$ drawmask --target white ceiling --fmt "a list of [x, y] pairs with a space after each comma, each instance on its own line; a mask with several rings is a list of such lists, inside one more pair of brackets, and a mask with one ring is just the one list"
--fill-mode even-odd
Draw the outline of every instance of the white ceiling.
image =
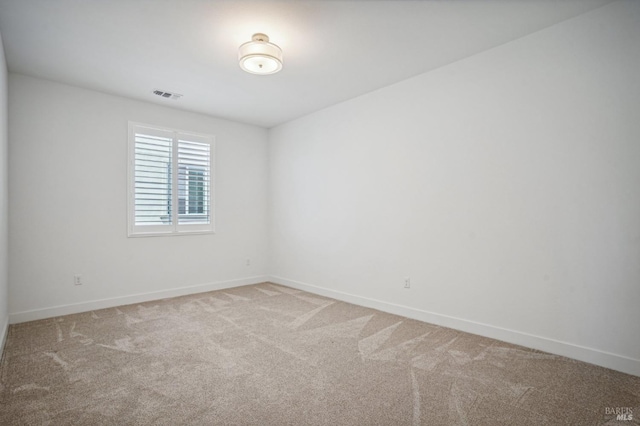
[[[349, 1], [81, 0], [0, 0], [0, 33], [3, 39], [9, 71], [48, 79], [109, 93], [266, 127], [270, 127], [503, 44], [610, 2], [606, 0], [503, 0]], [[264, 32], [284, 50], [284, 68], [280, 73], [268, 76], [250, 75], [239, 69], [236, 49], [256, 32]], [[151, 93], [156, 89], [184, 94], [180, 100], [163, 99]]]

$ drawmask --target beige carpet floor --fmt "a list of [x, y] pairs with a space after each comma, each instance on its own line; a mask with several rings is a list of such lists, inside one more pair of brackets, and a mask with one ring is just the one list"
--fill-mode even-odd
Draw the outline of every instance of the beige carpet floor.
[[[577, 361], [337, 301], [282, 286], [267, 283], [11, 325], [2, 360], [0, 381], [1, 425], [508, 425], [557, 425], [640, 424], [640, 378]], [[617, 420], [612, 408], [630, 409], [633, 421]]]

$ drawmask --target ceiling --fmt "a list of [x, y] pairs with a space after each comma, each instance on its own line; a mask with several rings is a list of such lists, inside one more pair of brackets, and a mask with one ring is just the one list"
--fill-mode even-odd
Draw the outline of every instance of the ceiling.
[[[265, 127], [273, 126], [495, 47], [606, 4], [612, 0], [526, 0], [324, 1], [104, 0], [0, 0], [0, 25], [9, 71], [52, 80], [95, 90]], [[284, 51], [284, 68], [280, 73], [267, 76], [252, 75], [241, 71], [237, 61], [237, 48], [256, 32], [266, 33]], [[154, 89], [182, 94], [179, 100], [165, 99], [152, 94]]]

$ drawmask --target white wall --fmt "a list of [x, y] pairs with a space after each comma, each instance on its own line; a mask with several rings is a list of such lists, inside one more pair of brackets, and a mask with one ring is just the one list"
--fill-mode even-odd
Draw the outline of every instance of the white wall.
[[[10, 192], [10, 305], [12, 322], [180, 294], [261, 281], [266, 271], [267, 203], [267, 133], [265, 129], [127, 99], [15, 74], [9, 74]], [[215, 199], [216, 203], [216, 234], [209, 235], [127, 238], [127, 120], [216, 135]], [[81, 274], [85, 285], [73, 286], [73, 274]], [[247, 258], [251, 258], [251, 266], [244, 264]]]
[[8, 102], [8, 84], [7, 69], [3, 45], [1, 35], [0, 37], [0, 354], [4, 345], [4, 341], [8, 325]]
[[[640, 375], [640, 77], [640, 2], [618, 2], [481, 54], [271, 129], [270, 134], [270, 268], [275, 281], [505, 340], [543, 349]], [[403, 290], [404, 277], [411, 277], [411, 289]]]

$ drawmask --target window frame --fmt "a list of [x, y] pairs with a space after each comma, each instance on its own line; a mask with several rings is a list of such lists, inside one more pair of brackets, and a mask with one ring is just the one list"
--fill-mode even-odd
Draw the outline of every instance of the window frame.
[[[128, 140], [127, 207], [128, 237], [149, 237], [164, 236], [210, 234], [215, 233], [215, 136], [161, 126], [129, 121], [128, 126]], [[135, 216], [136, 212], [135, 205], [135, 198], [136, 134], [143, 130], [147, 133], [165, 138], [170, 133], [172, 138], [171, 155], [171, 168], [168, 173], [171, 180], [171, 223], [163, 225], [136, 225]], [[178, 158], [180, 140], [209, 145], [209, 203], [208, 207], [209, 215], [209, 224], [180, 223], [180, 217], [191, 215], [189, 213], [179, 214], [179, 168], [184, 166], [188, 170], [190, 165], [180, 164]], [[187, 180], [186, 186], [189, 193], [189, 184]]]

